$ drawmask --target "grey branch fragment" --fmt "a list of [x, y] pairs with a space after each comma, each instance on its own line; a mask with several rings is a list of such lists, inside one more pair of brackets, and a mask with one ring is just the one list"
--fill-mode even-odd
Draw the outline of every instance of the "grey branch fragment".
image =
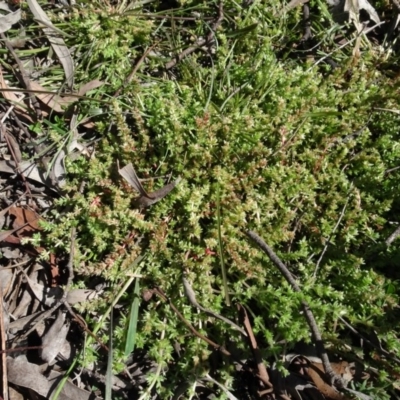
[[390, 246], [395, 239], [400, 235], [400, 224], [399, 227], [387, 238], [385, 242], [387, 246]]
[[234, 329], [239, 331], [242, 335], [246, 337], [248, 336], [244, 329], [243, 329], [236, 324], [230, 320], [216, 313], [211, 310], [207, 309], [202, 306], [197, 302], [195, 294], [191, 286], [185, 277], [184, 279], [183, 277], [183, 282], [186, 296], [191, 304], [205, 313], [226, 323], [232, 326]]
[[[302, 308], [307, 322], [311, 331], [312, 335], [318, 354], [322, 361], [325, 371], [331, 383], [335, 383], [340, 388], [344, 387], [343, 382], [341, 377], [336, 375], [332, 369], [329, 359], [322, 340], [322, 337], [312, 312], [307, 302], [303, 300], [302, 303]], [[288, 269], [269, 246], [253, 231], [247, 231], [247, 236], [255, 242], [268, 256], [291, 286], [294, 291], [301, 292], [301, 290], [299, 286]]]

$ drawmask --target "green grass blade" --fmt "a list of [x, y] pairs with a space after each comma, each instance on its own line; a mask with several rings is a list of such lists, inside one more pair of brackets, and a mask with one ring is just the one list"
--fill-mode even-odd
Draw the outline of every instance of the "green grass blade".
[[80, 357], [80, 355], [77, 355], [72, 362], [68, 370], [65, 374], [64, 376], [59, 383], [54, 393], [51, 397], [51, 400], [57, 400], [67, 381], [70, 375], [78, 361]]
[[226, 304], [229, 306], [230, 304], [230, 300], [228, 290], [226, 271], [224, 259], [222, 242], [221, 225], [221, 218], [220, 195], [220, 186], [218, 182], [217, 189], [217, 214], [218, 236], [218, 249], [220, 261], [222, 276], [224, 291]]
[[246, 27], [239, 29], [235, 31], [226, 33], [226, 37], [231, 38], [241, 37], [254, 30], [258, 27], [258, 23], [254, 23]]
[[105, 383], [105, 400], [112, 400], [112, 374], [113, 352], [112, 338], [113, 330], [113, 308], [111, 308], [110, 314], [109, 335], [109, 350], [108, 354], [107, 367]]
[[[104, 321], [111, 313], [112, 308], [116, 305], [121, 297], [132, 283], [134, 279], [134, 276], [133, 276], [127, 280], [110, 305], [106, 311], [99, 319], [99, 320], [93, 329], [93, 333], [96, 334], [102, 326], [102, 325]], [[145, 255], [140, 255], [142, 256], [137, 257], [132, 263], [129, 268], [132, 269], [135, 267], [137, 267], [140, 262], [142, 262], [145, 257]], [[93, 339], [90, 335], [87, 340], [88, 345], [90, 345], [93, 341]], [[132, 275], [135, 275], [137, 271], [136, 272]]]
[[134, 350], [136, 338], [137, 330], [137, 326], [139, 310], [139, 303], [140, 305], [139, 297], [139, 293], [140, 287], [139, 282], [139, 278], [136, 278], [134, 290], [134, 298], [132, 303], [127, 334], [125, 348], [125, 356], [127, 356]]

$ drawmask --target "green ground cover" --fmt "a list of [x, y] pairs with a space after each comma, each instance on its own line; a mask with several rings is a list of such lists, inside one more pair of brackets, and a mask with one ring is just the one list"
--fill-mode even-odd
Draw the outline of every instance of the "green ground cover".
[[[105, 344], [109, 341], [109, 305], [117, 298], [112, 330], [114, 372], [122, 372], [128, 354], [142, 350], [157, 366], [141, 390], [141, 398], [149, 398], [153, 389], [164, 399], [172, 398], [178, 387], [184, 387], [184, 398], [195, 398], [196, 383], [208, 374], [237, 394], [238, 384], [233, 363], [227, 357], [217, 356], [209, 344], [192, 334], [167, 302], [154, 295], [150, 300], [141, 296], [157, 286], [199, 332], [247, 359], [252, 357], [247, 341], [233, 327], [194, 308], [184, 294], [182, 278], [187, 277], [201, 305], [238, 323], [236, 303], [246, 307], [266, 365], [282, 368], [282, 356], [301, 341], [311, 342], [310, 330], [299, 307], [307, 299], [329, 348], [345, 360], [362, 362], [371, 379], [353, 384], [356, 389], [380, 399], [395, 398], [399, 368], [395, 362], [375, 356], [380, 352], [363, 348], [344, 323], [343, 318], [366, 337], [373, 338], [395, 355], [400, 353], [398, 318], [399, 240], [386, 244], [399, 222], [399, 169], [398, 52], [395, 42], [383, 27], [359, 36], [351, 21], [347, 26], [334, 21], [324, 1], [310, 1], [310, 21], [313, 38], [302, 44], [303, 22], [301, 7], [277, 15], [284, 7], [279, 1], [223, 2], [184, 0], [177, 2], [79, 2], [71, 8], [45, 10], [54, 25], [62, 31], [76, 67], [74, 75], [76, 89], [95, 79], [104, 82], [73, 105], [81, 142], [95, 153], [66, 159], [67, 183], [35, 240], [51, 252], [69, 255], [71, 229], [76, 229], [74, 255], [75, 287], [87, 287], [92, 279], [105, 280], [111, 285], [99, 299], [77, 309]], [[160, 201], [147, 208], [134, 207], [138, 195], [117, 171], [131, 162], [148, 193], [180, 177], [178, 185]], [[72, 139], [69, 112], [50, 115], [32, 126], [53, 150]], [[272, 263], [245, 235], [249, 228], [262, 236], [294, 275], [303, 292], [296, 294]], [[65, 79], [59, 65], [41, 72], [40, 83], [48, 89], [61, 88]], [[83, 365], [104, 359], [90, 338], [78, 360]], [[374, 4], [382, 20], [389, 21], [394, 12], [390, 3]], [[37, 38], [39, 29], [26, 8], [27, 35]], [[176, 58], [191, 46], [197, 48], [187, 56]], [[227, 394], [216, 388], [221, 399]]]

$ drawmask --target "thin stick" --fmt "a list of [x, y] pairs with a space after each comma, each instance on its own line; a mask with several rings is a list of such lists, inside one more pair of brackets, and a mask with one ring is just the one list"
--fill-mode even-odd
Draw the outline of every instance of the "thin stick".
[[207, 309], [199, 304], [196, 299], [195, 294], [191, 286], [185, 277], [184, 279], [183, 277], [183, 282], [186, 295], [192, 305], [202, 311], [208, 315], [218, 319], [230, 325], [236, 330], [240, 332], [243, 336], [247, 337], [247, 334], [245, 330], [240, 327], [232, 321], [216, 313], [211, 310]]
[[130, 73], [124, 81], [121, 87], [117, 90], [113, 96], [114, 98], [118, 97], [124, 88], [130, 83], [134, 76], [137, 72], [140, 66], [148, 55], [156, 46], [159, 42], [160, 41], [158, 41], [147, 49], [135, 65]]
[[395, 167], [390, 169], [387, 169], [384, 173], [384, 174], [388, 174], [397, 170], [400, 169], [400, 166]]
[[63, 304], [64, 306], [76, 322], [81, 326], [83, 330], [93, 338], [106, 352], [109, 352], [109, 348], [102, 341], [99, 337], [88, 328], [86, 323], [84, 319], [74, 312], [74, 311], [67, 301], [64, 301]]
[[[332, 369], [327, 353], [322, 340], [322, 337], [315, 319], [308, 303], [304, 300], [302, 300], [302, 307], [305, 317], [310, 329], [318, 354], [322, 361], [326, 374], [328, 378], [328, 382], [336, 384], [340, 389], [344, 386], [342, 378], [336, 375]], [[279, 270], [295, 292], [301, 293], [301, 289], [286, 266], [278, 257], [270, 247], [253, 231], [247, 231], [246, 234], [251, 239], [264, 251]]]
[[373, 30], [377, 27], [386, 23], [386, 21], [381, 21], [383, 22], [378, 23], [370, 28], [366, 29], [361, 32], [354, 38], [348, 41], [334, 50], [330, 53], [320, 59], [307, 70], [308, 73], [312, 68], [313, 68], [322, 62], [326, 59], [330, 57], [336, 52], [340, 50], [358, 39], [361, 34], [366, 34]]
[[304, 29], [304, 33], [302, 38], [301, 41], [304, 42], [308, 41], [312, 36], [311, 28], [310, 15], [309, 4], [305, 3], [303, 5], [303, 15]]
[[37, 117], [41, 119], [42, 113], [39, 103], [37, 99], [33, 94], [32, 87], [29, 79], [24, 67], [20, 59], [14, 49], [10, 41], [5, 37], [4, 33], [0, 33], [0, 36], [4, 43], [7, 48], [17, 63], [21, 76], [26, 88], [30, 91], [30, 99], [33, 106], [36, 112]]
[[400, 225], [386, 240], [385, 242], [387, 246], [390, 246], [395, 239], [400, 235]]
[[9, 135], [4, 126], [1, 122], [0, 126], [1, 132], [7, 143], [10, 152], [13, 159], [15, 163], [17, 172], [18, 172], [22, 179], [25, 185], [26, 189], [26, 193], [32, 198], [32, 195], [29, 184], [26, 179], [25, 175], [21, 172], [19, 165], [20, 164], [18, 158], [17, 158], [11, 143], [10, 144], [10, 139], [8, 135]]
[[347, 328], [351, 330], [351, 331], [362, 339], [366, 343], [377, 350], [378, 352], [382, 354], [386, 357], [389, 358], [395, 362], [400, 365], [400, 359], [395, 356], [388, 351], [375, 344], [368, 339], [363, 335], [358, 332], [354, 327], [347, 322], [344, 318], [339, 316], [340, 321], [345, 324]]
[[[243, 322], [249, 339], [250, 344], [257, 366], [259, 373], [263, 378], [263, 382], [270, 382], [269, 375], [265, 366], [255, 337], [248, 316], [246, 309], [240, 304], [237, 304], [238, 311], [242, 313]], [[271, 389], [273, 387], [272, 383], [269, 383], [268, 387]]]
[[[153, 289], [152, 288], [152, 292], [157, 294], [161, 298], [165, 301], [169, 303], [169, 304], [173, 310], [181, 320], [189, 329], [194, 335], [207, 343], [216, 350], [220, 351], [223, 354], [229, 357], [233, 357], [233, 355], [227, 350], [199, 332], [191, 325], [175, 306], [172, 302], [164, 293], [161, 288], [157, 287]], [[264, 383], [268, 386], [271, 384], [269, 381], [264, 381], [264, 378], [262, 377], [256, 372], [245, 364], [239, 360], [235, 359], [235, 361], [248, 371], [252, 373], [260, 379]]]
[[194, 46], [192, 46], [184, 50], [180, 53], [172, 60], [165, 65], [165, 69], [168, 70], [172, 68], [179, 62], [199, 48], [207, 44], [208, 45], [212, 44], [215, 40], [215, 32], [223, 20], [224, 17], [223, 12], [223, 2], [221, 1], [218, 8], [218, 16], [215, 22], [212, 26], [211, 32], [207, 36], [205, 39], [197, 40]]
[[12, 348], [10, 349], [0, 350], [1, 355], [2, 354], [6, 354], [14, 352], [19, 352], [31, 350], [36, 350], [43, 349], [43, 348], [42, 344], [41, 346], [31, 346]]
[[[173, 20], [184, 21], [199, 21], [200, 19], [199, 17], [179, 17], [167, 15], [149, 14], [136, 14], [135, 12], [135, 16], [140, 17], [144, 17], [149, 18]], [[213, 20], [213, 17], [205, 17], [201, 18], [202, 21], [208, 21]]]
[[2, 353], [1, 357], [2, 373], [2, 392], [3, 400], [8, 400], [8, 385], [7, 374], [8, 376], [7, 369], [7, 357], [5, 353], [2, 352], [6, 350], [6, 330], [4, 322], [5, 318], [5, 311], [3, 301], [3, 292], [0, 286], [0, 334], [1, 336], [0, 341], [0, 345]]
[[343, 217], [349, 201], [349, 197], [347, 197], [347, 199], [341, 213], [339, 218], [333, 230], [330, 235], [322, 252], [319, 259], [318, 259], [313, 275], [314, 280], [315, 278], [319, 268], [319, 266], [328, 247], [332, 238], [338, 227]]
[[70, 247], [70, 251], [68, 263], [67, 265], [68, 275], [67, 288], [66, 286], [65, 292], [67, 293], [72, 284], [74, 277], [74, 271], [73, 267], [74, 263], [75, 249], [76, 231], [76, 227], [72, 227], [70, 237], [70, 242], [71, 240]]
[[218, 239], [218, 249], [220, 261], [222, 278], [225, 298], [225, 301], [228, 306], [230, 306], [230, 299], [229, 295], [227, 279], [226, 268], [224, 260], [224, 256], [222, 240], [221, 223], [221, 200], [220, 189], [220, 185], [218, 182], [217, 191], [217, 217]]

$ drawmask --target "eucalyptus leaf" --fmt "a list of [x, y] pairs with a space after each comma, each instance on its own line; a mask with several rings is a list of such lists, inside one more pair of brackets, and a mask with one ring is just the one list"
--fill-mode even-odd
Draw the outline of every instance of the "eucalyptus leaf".
[[47, 36], [52, 47], [64, 69], [66, 80], [71, 89], [73, 85], [74, 75], [74, 64], [69, 50], [66, 45], [64, 41], [61, 37], [54, 35], [59, 31], [55, 28], [54, 28], [52, 23], [37, 1], [35, 0], [27, 0], [28, 5], [32, 13], [37, 20], [43, 21], [46, 27], [43, 30]]
[[[15, 24], [21, 19], [21, 9], [17, 9], [16, 11], [8, 13], [9, 14], [4, 15], [0, 15], [0, 33], [3, 33], [7, 31]], [[5, 3], [0, 3], [3, 4], [0, 8], [5, 9], [4, 4]]]

